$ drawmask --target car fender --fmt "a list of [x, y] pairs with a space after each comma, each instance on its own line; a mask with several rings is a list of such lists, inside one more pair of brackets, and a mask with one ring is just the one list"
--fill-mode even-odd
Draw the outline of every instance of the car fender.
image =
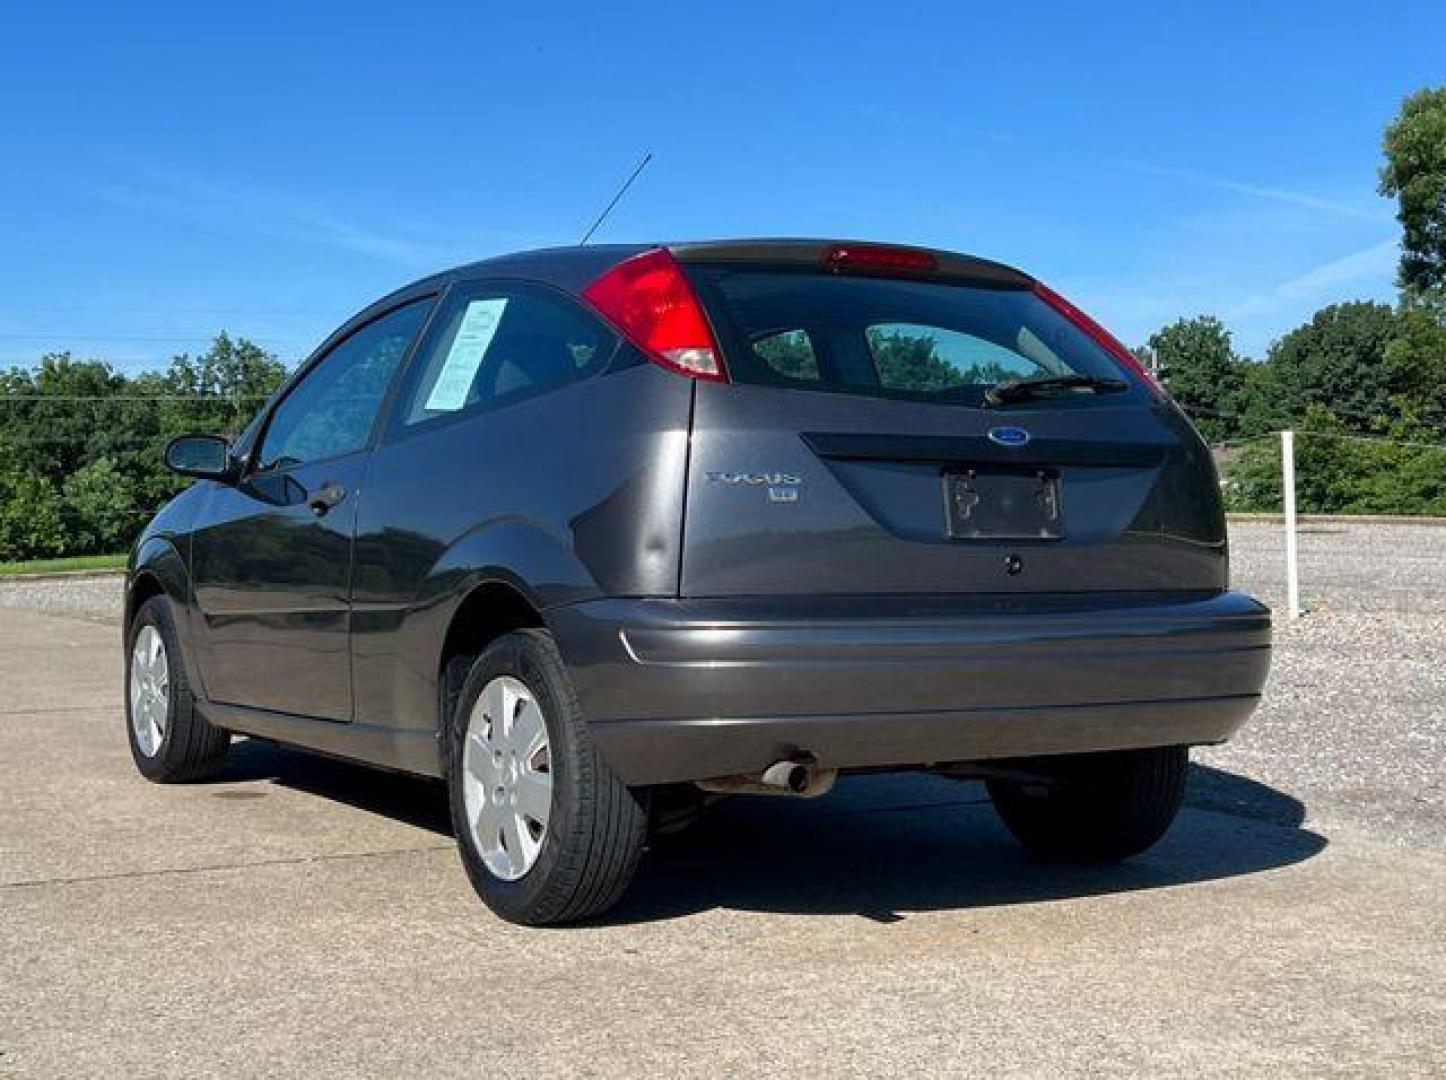
[[395, 717], [406, 726], [436, 724], [437, 679], [448, 629], [462, 603], [478, 587], [492, 583], [511, 587], [539, 612], [546, 625], [549, 608], [601, 597], [600, 587], [573, 551], [570, 540], [536, 519], [508, 516], [489, 519], [451, 542], [420, 582], [412, 604], [402, 616], [397, 639]]
[[511, 515], [490, 519], [469, 530], [446, 548], [417, 588], [416, 607], [427, 607], [440, 600], [454, 608], [476, 585], [490, 581], [506, 583], [517, 589], [537, 610], [601, 596], [599, 586], [574, 551], [570, 540], [538, 519]]
[[143, 538], [131, 555], [126, 578], [123, 635], [128, 634], [130, 623], [148, 581], [154, 581], [168, 602], [173, 624], [181, 646], [182, 660], [189, 685], [200, 691], [202, 687], [196, 653], [198, 647], [193, 631], [194, 595], [190, 573], [185, 561], [171, 537], [164, 535], [151, 535]]

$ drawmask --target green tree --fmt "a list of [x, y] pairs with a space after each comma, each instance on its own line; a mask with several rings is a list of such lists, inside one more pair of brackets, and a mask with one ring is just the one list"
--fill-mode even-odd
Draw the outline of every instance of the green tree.
[[0, 381], [0, 428], [11, 448], [12, 459], [26, 470], [49, 478], [56, 483], [94, 457], [117, 448], [126, 439], [126, 429], [115, 414], [112, 399], [124, 389], [125, 379], [102, 362], [77, 360], [68, 353], [47, 354], [34, 370], [10, 369]]
[[1237, 413], [1245, 380], [1243, 364], [1233, 350], [1230, 333], [1216, 316], [1203, 315], [1188, 319], [1181, 319], [1150, 336], [1148, 347], [1156, 362], [1158, 375], [1175, 399], [1185, 407], [1206, 439], [1214, 443], [1230, 438], [1238, 432]]
[[1386, 348], [1399, 328], [1395, 310], [1387, 305], [1363, 301], [1331, 305], [1314, 314], [1310, 322], [1289, 332], [1272, 346], [1268, 356], [1280, 396], [1279, 409], [1298, 426], [1312, 404], [1323, 405], [1354, 430], [1384, 432], [1400, 411], [1393, 399], [1400, 391], [1395, 370], [1386, 364]]
[[1290, 395], [1282, 384], [1279, 370], [1272, 363], [1246, 360], [1241, 365], [1242, 377], [1237, 400], [1238, 424], [1237, 437], [1247, 438], [1281, 430], [1291, 426], [1292, 417], [1285, 403]]
[[807, 333], [802, 330], [790, 330], [775, 333], [754, 342], [751, 349], [775, 371], [789, 378], [804, 380], [817, 380], [820, 376], [816, 357]]
[[[1312, 434], [1298, 434], [1296, 439], [1297, 505], [1302, 512], [1336, 512], [1348, 501], [1350, 480], [1361, 470], [1349, 452], [1353, 447], [1337, 438], [1348, 433], [1346, 427], [1323, 405], [1314, 402], [1306, 408], [1300, 426]], [[1232, 510], [1279, 511], [1282, 506], [1281, 444], [1278, 439], [1269, 438], [1247, 444], [1229, 471], [1225, 492], [1228, 506]]]
[[[1446, 514], [1446, 447], [1416, 441], [1416, 431], [1409, 420], [1399, 421], [1385, 437], [1355, 435], [1325, 407], [1315, 403], [1308, 408], [1295, 438], [1297, 506], [1303, 513], [1341, 513]], [[1228, 509], [1241, 511], [1280, 511], [1282, 504], [1281, 446], [1277, 439], [1265, 439], [1246, 445], [1230, 463], [1225, 489]]]
[[101, 457], [85, 465], [65, 480], [61, 490], [64, 498], [64, 512], [70, 543], [80, 551], [106, 553], [123, 550], [131, 543], [142, 525], [145, 512], [137, 503], [135, 486], [130, 476], [110, 457]]
[[1415, 421], [1412, 431], [1424, 441], [1440, 441], [1446, 424], [1446, 291], [1428, 290], [1404, 295], [1397, 316], [1395, 331], [1385, 347], [1385, 362], [1396, 408], [1401, 416]]
[[1403, 229], [1402, 252], [1397, 280], [1404, 291], [1446, 290], [1446, 87], [1422, 89], [1406, 99], [1396, 120], [1386, 130], [1384, 140], [1386, 163], [1381, 170], [1380, 189], [1382, 194], [1398, 199], [1397, 217]]
[[989, 385], [1017, 375], [996, 362], [992, 361], [976, 361], [966, 368], [951, 363], [938, 355], [936, 337], [931, 333], [911, 334], [902, 330], [887, 330], [871, 327], [867, 332], [870, 351], [873, 355], [881, 384], [886, 388], [916, 391], [935, 391], [970, 385]]
[[[70, 541], [58, 492], [47, 477], [17, 466], [13, 460], [0, 456], [5, 463], [0, 469], [0, 559], [21, 559], [39, 556], [62, 555], [71, 552]], [[5, 455], [5, 443], [0, 439], [0, 455]]]
[[77, 359], [66, 353], [46, 355], [34, 369], [12, 368], [0, 373], [0, 559], [108, 552], [124, 548], [150, 514], [188, 482], [165, 469], [162, 457], [167, 440], [188, 430], [235, 434], [285, 376], [284, 366], [254, 343], [223, 334], [199, 357], [178, 356], [167, 371], [127, 378], [103, 362]]
[[270, 353], [244, 338], [234, 339], [222, 331], [208, 350], [195, 358], [182, 354], [174, 358], [160, 383], [164, 393], [192, 400], [181, 408], [172, 410], [172, 415], [191, 425], [187, 430], [235, 436], [267, 397], [275, 391], [286, 375], [285, 366]]

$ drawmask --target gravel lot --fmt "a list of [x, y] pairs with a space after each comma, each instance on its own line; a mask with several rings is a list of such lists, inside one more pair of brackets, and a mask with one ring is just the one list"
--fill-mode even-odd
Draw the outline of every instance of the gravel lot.
[[0, 608], [37, 611], [43, 613], [109, 623], [119, 623], [123, 612], [123, 576], [118, 573], [98, 573], [14, 578], [0, 578]]
[[1324, 523], [1304, 526], [1299, 537], [1302, 601], [1310, 613], [1296, 621], [1285, 618], [1284, 535], [1278, 524], [1232, 524], [1232, 572], [1235, 584], [1272, 605], [1277, 613], [1272, 671], [1262, 706], [1236, 740], [1226, 746], [1197, 752], [1196, 760], [1241, 773], [1289, 791], [1307, 804], [1310, 822], [1359, 821], [1381, 840], [1446, 847], [1446, 585], [1446, 526]]

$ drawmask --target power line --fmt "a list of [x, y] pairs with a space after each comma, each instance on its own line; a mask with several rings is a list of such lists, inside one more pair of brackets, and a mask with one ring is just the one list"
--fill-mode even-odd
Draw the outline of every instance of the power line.
[[61, 312], [122, 313], [133, 315], [155, 315], [168, 317], [178, 315], [214, 315], [261, 314], [294, 317], [329, 317], [315, 310], [271, 307], [266, 305], [248, 306], [217, 306], [167, 307], [163, 309], [147, 309], [125, 304], [101, 305], [47, 304], [24, 304], [8, 302], [0, 302], [0, 311], [39, 312]]
[[0, 393], [0, 402], [213, 402], [219, 405], [230, 405], [235, 402], [262, 402], [270, 397], [267, 393]]
[[[0, 331], [0, 338], [18, 340], [46, 341], [115, 342], [144, 343], [187, 343], [215, 339], [222, 331], [210, 330], [198, 331], [194, 333], [142, 334], [79, 334], [72, 331]], [[254, 344], [273, 343], [284, 343], [290, 345], [306, 344], [303, 339], [238, 334], [231, 339], [236, 343], [243, 340]]]
[[1341, 440], [1385, 444], [1409, 448], [1439, 450], [1446, 450], [1446, 443], [1431, 443], [1398, 439], [1385, 436], [1375, 436], [1304, 430], [1296, 430], [1295, 435]]
[[102, 441], [108, 445], [132, 443], [136, 444], [169, 439], [173, 435], [162, 432], [154, 432], [147, 434], [109, 434], [105, 432], [91, 432], [80, 434], [71, 433], [50, 435], [8, 435], [0, 428], [0, 445], [32, 443], [36, 444], [49, 443], [85, 443], [93, 441]]
[[[1393, 416], [1383, 413], [1373, 413], [1357, 410], [1346, 409], [1319, 402], [1334, 415], [1356, 419], [1375, 421], [1394, 419], [1406, 419], [1405, 415], [1398, 411]], [[1446, 417], [1446, 413], [1438, 412], [1425, 412], [1419, 415], [1423, 417], [1441, 418]]]
[[[0, 432], [0, 446], [17, 445], [58, 445], [81, 444], [89, 442], [93, 436], [85, 435], [43, 436], [7, 436]], [[105, 446], [138, 445], [169, 441], [170, 435], [157, 434], [148, 436], [115, 436], [105, 437]], [[94, 436], [99, 439], [104, 436]]]
[[[1239, 413], [1176, 401], [1180, 408], [1190, 414], [1224, 419], [1245, 420], [1245, 416]], [[1427, 412], [1414, 417], [1399, 415], [1394, 419], [1409, 420], [1427, 428], [1446, 431], [1446, 424], [1428, 423], [1421, 417], [1446, 417], [1446, 413]], [[1371, 414], [1350, 410], [1339, 410], [1325, 406], [1333, 415], [1378, 421], [1392, 419], [1381, 414]]]
[[[90, 357], [81, 356], [74, 359], [78, 363], [101, 363], [114, 368], [119, 366], [138, 367], [143, 371], [163, 372], [170, 367], [176, 356], [161, 357], [122, 356]], [[12, 367], [24, 370], [39, 370], [38, 361], [48, 355], [76, 351], [62, 349], [49, 352], [37, 357], [15, 357], [0, 359], [0, 367]], [[268, 354], [267, 358], [276, 362], [289, 369], [293, 369], [303, 363], [302, 359], [276, 357]], [[190, 355], [186, 358], [194, 361], [200, 359], [198, 355]]]
[[[1296, 436], [1312, 437], [1380, 444], [1415, 449], [1438, 450], [1446, 450], [1446, 443], [1433, 443], [1379, 436], [1297, 429], [1284, 429], [1293, 431]], [[1262, 441], [1278, 439], [1282, 433], [1279, 429], [1262, 434], [1221, 441], [1210, 444], [1211, 450], [1220, 450]]]
[[1273, 440], [1279, 437], [1279, 431], [1272, 431], [1263, 434], [1222, 441], [1210, 444], [1211, 449], [1224, 449], [1265, 440]]
[[1189, 404], [1177, 400], [1177, 404], [1185, 411], [1191, 414], [1233, 419], [1242, 419], [1241, 415], [1208, 407]]
[[[1398, 411], [1394, 417], [1381, 413], [1372, 413], [1356, 410], [1345, 409], [1319, 402], [1329, 411], [1337, 416], [1373, 421], [1396, 419], [1446, 418], [1446, 412], [1430, 411], [1409, 417]], [[1245, 416], [1239, 413], [1207, 406], [1188, 403], [1177, 399], [1177, 404], [1188, 413], [1227, 419], [1244, 420]], [[1429, 423], [1424, 426], [1446, 429], [1446, 425]], [[1297, 402], [1295, 407], [1299, 411]]]

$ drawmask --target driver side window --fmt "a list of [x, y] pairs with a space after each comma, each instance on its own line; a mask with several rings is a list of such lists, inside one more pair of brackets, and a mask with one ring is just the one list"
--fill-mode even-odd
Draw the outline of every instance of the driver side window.
[[256, 459], [258, 470], [279, 469], [345, 455], [364, 448], [387, 389], [406, 350], [419, 331], [433, 299], [429, 298], [405, 305], [369, 323], [335, 346], [282, 400], [273, 413]]

